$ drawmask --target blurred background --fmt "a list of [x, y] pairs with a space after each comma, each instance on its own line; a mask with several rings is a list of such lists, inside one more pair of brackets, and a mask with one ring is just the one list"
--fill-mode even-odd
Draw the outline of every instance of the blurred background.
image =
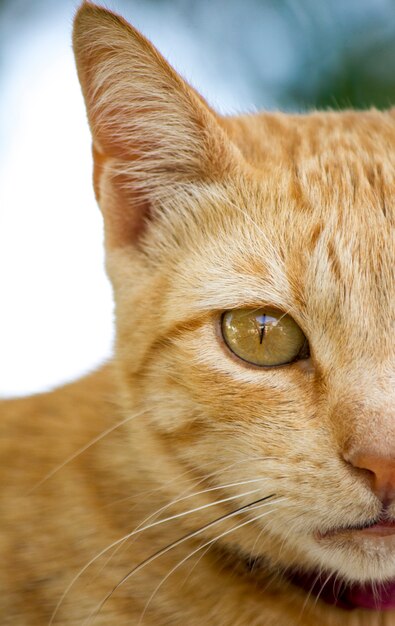
[[[112, 293], [104, 272], [101, 219], [91, 189], [90, 139], [71, 50], [70, 38], [72, 19], [78, 2], [67, 0], [0, 0], [0, 396], [17, 395], [45, 390], [91, 370], [110, 355], [113, 337]], [[120, 13], [145, 33], [169, 60], [221, 113], [277, 108], [300, 111], [312, 108], [376, 107], [385, 108], [395, 102], [395, 0], [201, 0], [113, 0], [105, 5]]]

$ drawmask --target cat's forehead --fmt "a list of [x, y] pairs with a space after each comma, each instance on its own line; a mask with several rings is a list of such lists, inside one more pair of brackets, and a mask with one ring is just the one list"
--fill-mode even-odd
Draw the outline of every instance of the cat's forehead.
[[317, 169], [317, 174], [324, 173], [328, 166], [344, 164], [350, 166], [355, 159], [366, 167], [365, 172], [368, 177], [373, 178], [368, 166], [383, 160], [395, 165], [395, 111], [382, 112], [373, 109], [368, 111], [316, 112], [303, 115], [279, 113], [263, 113], [224, 118], [223, 122], [227, 131], [248, 162], [257, 168], [266, 169], [268, 165], [280, 164], [284, 167], [295, 167], [302, 170]]
[[304, 116], [263, 114], [234, 120], [233, 134], [246, 158], [253, 167], [259, 193], [250, 198], [246, 207], [261, 230], [269, 236], [274, 250], [280, 248], [289, 273], [292, 273], [292, 264], [298, 266], [300, 276], [313, 269], [317, 279], [330, 270], [335, 282], [348, 284], [358, 276], [367, 290], [382, 289], [383, 293], [394, 286], [393, 273], [395, 246], [394, 234], [395, 218], [395, 115], [371, 110], [366, 112], [316, 113]]

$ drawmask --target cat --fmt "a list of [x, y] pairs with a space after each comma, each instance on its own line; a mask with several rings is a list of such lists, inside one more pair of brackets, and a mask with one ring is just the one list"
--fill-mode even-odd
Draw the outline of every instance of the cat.
[[263, 113], [226, 117], [217, 115], [197, 92], [182, 79], [143, 36], [119, 16], [86, 1], [77, 12], [74, 25], [74, 50], [93, 140], [95, 194], [104, 218], [107, 271], [113, 283], [116, 313], [116, 341], [113, 360], [85, 378], [46, 394], [1, 402], [1, 624], [14, 626], [103, 625], [180, 626], [389, 626], [395, 624], [395, 547], [394, 266], [395, 112], [371, 110], [299, 114]]

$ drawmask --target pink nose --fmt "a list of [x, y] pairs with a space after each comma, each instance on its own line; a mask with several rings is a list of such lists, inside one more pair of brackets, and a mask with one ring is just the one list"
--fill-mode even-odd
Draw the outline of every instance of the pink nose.
[[358, 469], [367, 470], [371, 483], [372, 491], [385, 503], [395, 500], [395, 456], [389, 456], [373, 449], [357, 450], [351, 454], [344, 454], [345, 460]]

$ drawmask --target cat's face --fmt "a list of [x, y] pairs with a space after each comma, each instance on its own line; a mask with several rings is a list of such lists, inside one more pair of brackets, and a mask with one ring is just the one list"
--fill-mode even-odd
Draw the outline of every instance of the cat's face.
[[[222, 489], [223, 498], [238, 495], [237, 506], [274, 494], [273, 504], [253, 512], [262, 517], [221, 540], [232, 550], [236, 545], [244, 554], [263, 555], [282, 567], [323, 568], [352, 581], [395, 579], [395, 536], [348, 530], [377, 521], [383, 513], [395, 519], [394, 266], [395, 115], [391, 113], [315, 113], [303, 117], [267, 114], [220, 120], [135, 31], [112, 15], [87, 5], [76, 20], [75, 50], [94, 138], [96, 191], [105, 219], [109, 272], [114, 286], [117, 320], [116, 358], [128, 411], [146, 408], [145, 425], [181, 464], [212, 486], [236, 484]], [[226, 338], [226, 311], [242, 309], [247, 316], [276, 312], [288, 315], [309, 343], [299, 352], [284, 329], [286, 355], [268, 366], [255, 364], [253, 356], [265, 346], [258, 329], [240, 358], [237, 337], [245, 337], [234, 321], [235, 340]]]

